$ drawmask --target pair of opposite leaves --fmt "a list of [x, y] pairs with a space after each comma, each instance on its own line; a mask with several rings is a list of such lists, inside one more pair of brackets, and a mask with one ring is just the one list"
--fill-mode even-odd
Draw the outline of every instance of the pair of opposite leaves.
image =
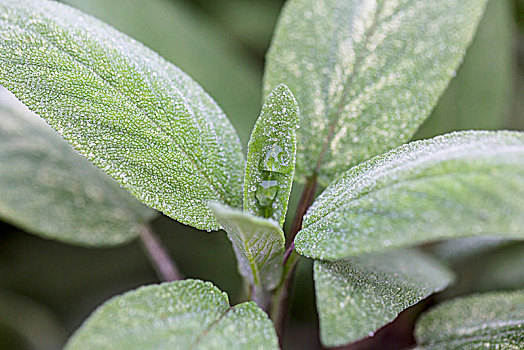
[[[40, 17], [36, 18], [30, 2], [17, 4], [7, 1], [8, 6], [2, 16], [2, 49], [3, 84], [40, 114], [80, 151], [111, 175], [144, 202], [184, 222], [206, 229], [215, 228], [216, 223], [203, 203], [211, 198], [238, 207], [239, 170], [243, 161], [236, 137], [222, 112], [206, 94], [184, 74], [139, 45], [101, 25], [86, 34], [83, 26], [97, 26], [91, 18], [83, 18], [80, 24], [69, 19], [79, 14], [61, 6], [59, 15], [53, 5], [42, 3]], [[326, 7], [313, 16], [305, 2], [290, 2], [285, 11], [303, 12], [306, 24], [315, 30], [328, 32], [334, 28], [329, 21], [318, 21], [317, 14], [332, 18], [353, 18], [355, 28], [364, 28], [355, 48], [336, 45], [313, 53], [314, 59], [292, 60], [301, 41], [295, 38], [293, 16], [283, 14], [272, 50], [275, 60], [269, 60], [266, 83], [276, 74], [284, 74], [306, 110], [308, 101], [314, 101], [317, 110], [323, 108], [323, 113], [308, 113], [306, 135], [320, 129], [324, 134], [333, 129], [320, 144], [311, 137], [301, 144], [312, 149], [301, 154], [318, 159], [320, 154], [327, 154], [321, 169], [321, 181], [326, 183], [332, 174], [348, 168], [341, 160], [350, 158], [339, 150], [350, 149], [365, 160], [376, 151], [369, 150], [370, 138], [362, 137], [362, 130], [371, 130], [371, 136], [389, 142], [400, 142], [395, 138], [410, 138], [406, 129], [416, 128], [443, 90], [472, 34], [482, 6], [472, 1], [455, 4], [463, 11], [474, 9], [477, 16], [456, 16], [448, 7], [453, 1], [422, 8], [420, 4], [404, 4], [410, 11], [379, 2], [377, 10], [365, 2], [348, 2], [332, 7], [322, 4], [315, 6]], [[521, 136], [509, 133], [458, 134], [405, 147], [363, 165], [352, 171], [323, 195], [313, 209], [305, 223], [303, 246], [297, 241], [300, 252], [313, 257], [335, 258], [361, 251], [406, 244], [404, 240], [388, 233], [385, 240], [373, 236], [373, 230], [382, 227], [363, 213], [375, 214], [391, 207], [377, 208], [372, 196], [366, 196], [362, 209], [346, 194], [357, 182], [366, 192], [374, 189], [372, 176], [361, 176], [369, 181], [359, 182], [359, 177], [366, 169], [392, 169], [381, 181], [396, 179], [399, 172], [394, 166], [376, 164], [414, 160], [410, 165], [399, 168], [405, 179], [421, 176], [417, 164], [436, 165], [442, 172], [454, 165], [467, 163], [467, 169], [493, 173], [494, 168], [502, 171], [508, 194], [520, 180], [515, 175], [521, 155]], [[398, 55], [403, 39], [382, 42], [390, 33], [400, 33], [399, 28], [388, 24], [411, 20], [415, 24], [402, 34], [422, 33], [420, 23], [428, 23], [423, 15], [442, 12], [438, 25], [454, 24], [448, 29], [455, 41], [434, 58], [412, 54], [434, 43], [422, 40], [408, 47], [409, 61], [418, 63], [422, 69], [413, 71], [411, 64], [401, 65], [406, 56]], [[411, 93], [397, 94], [401, 86], [390, 85], [387, 77], [410, 77], [414, 71], [419, 83], [438, 82], [418, 95]], [[417, 210], [404, 217], [395, 214], [385, 219], [395, 231], [422, 213], [432, 213], [421, 224], [429, 226], [443, 216], [437, 211]], [[518, 221], [507, 219], [500, 210], [487, 216], [487, 227], [503, 227], [511, 235], [515, 235]], [[465, 234], [454, 229], [456, 222], [465, 211], [459, 199], [450, 223], [430, 238], [450, 237]], [[357, 129], [336, 131], [337, 125], [351, 125], [351, 118], [358, 115], [396, 115], [398, 119], [377, 121], [369, 128], [369, 119], [357, 118]], [[410, 208], [421, 202], [420, 193], [426, 194], [432, 179], [421, 188], [416, 188], [400, 202]], [[455, 158], [448, 155], [467, 144], [470, 151], [479, 144], [496, 149], [485, 158], [481, 152], [470, 154], [464, 152]], [[375, 104], [378, 110], [369, 110], [370, 96], [378, 96], [394, 105], [394, 112], [380, 114], [385, 105]], [[334, 64], [331, 58], [354, 59], [353, 73], [349, 74], [342, 64]], [[499, 178], [475, 177], [476, 188], [488, 188]], [[464, 157], [476, 156], [479, 163], [500, 158], [501, 153], [506, 161], [480, 167]], [[363, 243], [348, 245], [348, 237], [353, 237], [355, 230], [372, 235], [363, 235]], [[361, 219], [357, 225], [348, 225], [348, 205]], [[310, 86], [300, 77], [304, 71], [320, 76]], [[365, 55], [368, 45], [380, 48], [387, 55]], [[335, 80], [326, 82], [326, 70], [346, 81], [338, 85]], [[423, 163], [431, 152], [440, 150], [445, 156]], [[457, 198], [466, 187], [445, 189]], [[394, 54], [401, 58], [398, 65], [386, 64]], [[50, 62], [48, 66], [35, 68], [38, 58]], [[187, 181], [188, 169], [195, 170], [192, 184]], [[348, 32], [338, 31], [337, 40], [347, 38]], [[309, 224], [316, 225], [312, 237], [307, 235]], [[475, 213], [485, 210], [485, 205], [469, 209]], [[308, 161], [302, 167], [299, 160], [299, 170], [317, 163]], [[520, 201], [513, 201], [511, 210], [520, 208]], [[330, 106], [338, 106], [336, 114], [325, 109]], [[271, 69], [271, 62], [279, 61], [279, 69]], [[345, 136], [349, 132], [360, 136], [349, 140]], [[129, 152], [117, 154], [123, 143]], [[415, 115], [420, 121], [405, 124]], [[414, 157], [408, 153], [426, 148]], [[334, 215], [323, 217], [325, 211], [334, 211]], [[328, 228], [337, 224], [336, 235]], [[147, 135], [139, 133], [141, 129], [151, 130]], [[67, 32], [81, 33], [77, 39]], [[381, 25], [392, 32], [380, 32]], [[424, 70], [432, 61], [434, 69]], [[323, 115], [329, 116], [327, 121], [318, 120]], [[389, 204], [394, 208], [396, 198], [392, 198]], [[343, 56], [354, 49], [356, 55]], [[27, 52], [28, 56], [17, 56], [18, 52]], [[377, 148], [388, 148], [377, 141]], [[87, 39], [89, 50], [83, 51]], [[122, 114], [136, 117], [123, 119]], [[123, 58], [118, 52], [127, 52]], [[93, 58], [99, 59], [94, 67]]]

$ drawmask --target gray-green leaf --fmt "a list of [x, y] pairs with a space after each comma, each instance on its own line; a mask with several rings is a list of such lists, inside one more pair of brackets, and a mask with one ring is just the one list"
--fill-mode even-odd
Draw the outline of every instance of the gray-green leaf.
[[524, 241], [518, 241], [476, 237], [448, 241], [438, 244], [433, 250], [439, 259], [443, 259], [446, 263], [452, 266], [458, 277], [458, 282], [446, 295], [461, 295], [473, 292], [484, 292], [498, 290], [512, 290], [524, 288]]
[[400, 312], [424, 299], [433, 293], [440, 291], [449, 285], [453, 279], [453, 274], [433, 259], [415, 250], [402, 250], [376, 254], [363, 255], [356, 258], [336, 261], [316, 261], [314, 269], [317, 308], [319, 315], [321, 340], [324, 345], [329, 347], [342, 345], [356, 341], [367, 336], [372, 336], [375, 331], [395, 319]]
[[66, 350], [83, 349], [81, 350], [110, 348], [115, 350], [180, 349], [278, 349], [278, 341], [272, 323], [264, 312], [251, 302], [230, 306], [227, 295], [208, 282], [196, 280], [186, 280], [143, 287], [116, 297], [108, 301], [96, 310], [75, 333], [66, 346]]
[[378, 251], [391, 247], [408, 246], [446, 238], [480, 235], [497, 235], [524, 239], [524, 133], [507, 131], [495, 132], [470, 131], [453, 133], [426, 140], [413, 142], [370, 160], [348, 171], [325, 191], [310, 208], [304, 220], [303, 230], [299, 232], [295, 240], [297, 251], [306, 256], [323, 259], [335, 259], [372, 251]]
[[438, 306], [422, 315], [416, 326], [415, 335], [421, 349], [439, 349], [470, 350], [483, 348], [488, 349], [524, 349], [524, 290], [514, 292], [503, 292], [484, 294], [455, 299]]
[[474, 33], [487, 0], [396, 1], [376, 0], [290, 0], [286, 5], [279, 20], [274, 38], [267, 57], [264, 86], [266, 94], [278, 83], [283, 82], [294, 92], [301, 110], [301, 127], [298, 132], [297, 175], [303, 179], [318, 173], [320, 183], [326, 185], [348, 168], [409, 140], [428, 115], [454, 74]]
[[52, 1], [26, 0], [0, 0], [0, 82], [44, 119], [80, 152], [115, 179], [141, 201], [184, 223], [203, 229], [218, 229], [218, 225], [207, 205], [208, 200], [216, 200], [234, 206], [241, 206], [243, 166], [244, 159], [238, 137], [224, 114], [212, 99], [187, 75], [142, 45], [101, 22], [67, 6]]
[[[148, 46], [179, 67], [201, 85], [216, 100], [226, 113], [239, 134], [242, 144], [247, 144], [248, 138], [260, 107], [260, 87], [262, 75], [257, 64], [245, 52], [245, 48], [239, 44], [238, 40], [205, 13], [184, 0], [127, 0], [124, 7], [121, 0], [63, 0], [62, 2], [69, 4], [104, 21]], [[225, 6], [222, 0], [218, 7], [222, 10]], [[271, 32], [274, 25], [269, 25]], [[228, 8], [239, 4], [232, 4]], [[239, 18], [235, 17], [235, 23]]]
[[249, 142], [244, 184], [244, 209], [255, 215], [275, 220], [282, 226], [285, 220], [295, 169], [296, 147], [296, 131], [299, 121], [299, 112], [297, 103], [292, 93], [285, 85], [281, 84], [274, 89], [269, 96], [255, 125]]
[[513, 96], [514, 82], [514, 50], [512, 38], [513, 34], [513, 4], [509, 1], [502, 1], [493, 0], [489, 1], [474, 38], [455, 77], [451, 82], [430, 116], [416, 133], [413, 138], [423, 139], [454, 131], [476, 129], [490, 130], [501, 129], [508, 126], [509, 118]]
[[210, 206], [217, 219], [227, 233], [228, 237], [232, 243], [237, 259], [240, 273], [254, 286], [266, 291], [275, 288], [280, 281], [282, 270], [282, 264], [284, 252], [285, 239], [283, 231], [275, 221], [254, 216], [247, 212], [236, 209], [226, 207], [218, 203], [211, 203]]
[[72, 149], [69, 145], [42, 120], [22, 106], [14, 106], [9, 103], [15, 97], [0, 89], [0, 218], [35, 234], [69, 243], [92, 246], [106, 246], [126, 242], [136, 237], [141, 226], [154, 217], [155, 212], [139, 203], [116, 183]]

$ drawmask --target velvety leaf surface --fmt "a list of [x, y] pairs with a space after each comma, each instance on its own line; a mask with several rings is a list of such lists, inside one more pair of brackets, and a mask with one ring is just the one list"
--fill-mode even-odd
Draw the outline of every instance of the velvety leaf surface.
[[416, 326], [415, 335], [421, 349], [452, 349], [469, 350], [485, 348], [494, 349], [524, 349], [524, 291], [503, 292], [484, 294], [455, 299], [438, 306], [421, 316]]
[[236, 209], [226, 207], [217, 203], [211, 203], [210, 206], [216, 218], [227, 233], [228, 237], [232, 243], [237, 259], [240, 273], [253, 285], [260, 286], [265, 290], [269, 290], [275, 287], [279, 283], [282, 271], [282, 261], [284, 253], [285, 238], [282, 230], [274, 220], [257, 217], [247, 212]]
[[474, 38], [455, 77], [453, 78], [430, 116], [416, 133], [414, 138], [421, 139], [432, 137], [453, 131], [476, 129], [489, 130], [507, 128], [508, 124], [514, 86], [514, 70], [513, 15], [512, 11], [513, 5], [510, 1], [489, 1]]
[[[218, 23], [214, 22], [207, 14], [183, 0], [127, 0], [124, 7], [121, 0], [66, 0], [65, 2], [108, 23], [154, 50], [186, 72], [208, 92], [224, 110], [239, 134], [242, 144], [247, 144], [250, 133], [260, 108], [261, 93], [260, 88], [262, 73], [250, 56], [245, 54], [244, 49], [232, 35]], [[253, 19], [253, 15], [241, 13], [246, 22]], [[232, 4], [228, 7], [241, 7], [245, 0], [240, 0], [239, 4]], [[217, 5], [220, 10], [224, 10], [224, 2], [220, 1]], [[269, 24], [269, 39], [273, 28], [274, 24]], [[238, 23], [239, 17], [235, 16], [233, 21]], [[251, 25], [250, 29], [259, 30]]]
[[297, 103], [291, 91], [284, 85], [279, 85], [270, 94], [254, 127], [248, 146], [244, 185], [244, 210], [248, 211], [255, 215], [272, 219], [283, 226], [285, 220], [295, 169], [296, 147], [296, 131], [299, 121], [299, 111]]
[[413, 142], [370, 160], [348, 171], [321, 194], [311, 207], [304, 219], [303, 230], [299, 232], [295, 241], [298, 252], [309, 257], [324, 259], [337, 259], [365, 252], [378, 251], [391, 247], [402, 247], [445, 238], [481, 235], [524, 238], [524, 133], [504, 131], [498, 132], [470, 132], [453, 133], [427, 140]]
[[298, 132], [297, 173], [302, 180], [318, 172], [320, 184], [326, 185], [350, 167], [401, 144], [411, 138], [416, 130], [429, 114], [455, 72], [474, 33], [487, 0], [459, 0], [427, 1], [399, 0], [395, 1], [377, 0], [291, 0], [283, 9], [267, 58], [264, 87], [266, 95], [279, 82], [285, 83], [295, 94], [301, 110], [301, 127]]
[[92, 246], [106, 246], [126, 242], [136, 237], [141, 226], [154, 217], [155, 212], [141, 204], [115, 182], [72, 149], [68, 144], [41, 119], [18, 103], [13, 105], [14, 96], [0, 89], [0, 218], [35, 234], [69, 243]]
[[265, 313], [250, 302], [230, 307], [226, 293], [222, 292], [210, 283], [197, 280], [186, 280], [143, 287], [113, 298], [97, 309], [84, 323], [67, 344], [66, 349], [94, 349], [109, 348], [117, 350], [147, 349], [278, 349], [278, 341], [272, 324]]
[[369, 254], [350, 259], [331, 261], [315, 261], [314, 273], [317, 304], [317, 309], [319, 314], [321, 341], [327, 347], [343, 345], [371, 335], [378, 329], [394, 320], [400, 312], [417, 303], [430, 295], [447, 287], [453, 281], [453, 275], [435, 260], [415, 250], [401, 250], [388, 252], [381, 254]]
[[208, 200], [217, 200], [236, 207], [241, 204], [243, 157], [238, 137], [224, 114], [212, 99], [187, 75], [142, 45], [95, 19], [59, 3], [40, 0], [1, 0], [0, 5], [0, 82], [43, 118], [81, 153], [115, 179], [141, 201], [184, 223], [203, 229], [218, 229], [218, 224], [207, 207]]

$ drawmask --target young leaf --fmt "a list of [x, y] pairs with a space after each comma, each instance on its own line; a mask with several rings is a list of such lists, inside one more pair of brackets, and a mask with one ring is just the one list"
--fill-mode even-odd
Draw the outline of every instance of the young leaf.
[[348, 168], [409, 140], [430, 112], [455, 72], [474, 33], [487, 0], [396, 1], [376, 0], [336, 0], [332, 1], [292, 0], [287, 2], [280, 18], [267, 58], [264, 87], [267, 95], [269, 88], [282, 81], [295, 93], [301, 109], [301, 127], [298, 132], [298, 150], [297, 175], [304, 179], [318, 173], [320, 183], [326, 185]]
[[298, 233], [295, 243], [298, 252], [309, 257], [324, 259], [335, 259], [372, 251], [379, 251], [389, 247], [402, 247], [447, 238], [494, 234], [507, 237], [524, 238], [524, 217], [522, 213], [524, 209], [524, 132], [479, 132], [471, 131], [453, 133], [427, 140], [413, 142], [370, 160], [348, 171], [334, 183], [317, 199], [308, 212], [304, 220], [303, 230]]
[[321, 340], [323, 345], [330, 347], [343, 345], [371, 335], [378, 329], [395, 319], [400, 312], [424, 299], [433, 293], [440, 291], [449, 285], [453, 279], [452, 273], [433, 259], [415, 250], [401, 250], [377, 254], [364, 255], [356, 258], [336, 261], [315, 261], [314, 273], [317, 304], [317, 308], [319, 315]]
[[470, 350], [483, 348], [490, 349], [524, 349], [524, 290], [514, 292], [503, 292], [484, 294], [455, 299], [438, 306], [422, 315], [416, 326], [415, 335], [420, 349], [453, 349]]
[[97, 20], [64, 5], [50, 1], [28, 0], [19, 1], [0, 0], [0, 83], [8, 88], [31, 109], [41, 116], [81, 153], [110, 175], [142, 202], [184, 223], [203, 229], [218, 229], [218, 224], [207, 207], [208, 200], [216, 200], [237, 207], [241, 202], [243, 157], [238, 137], [224, 114], [212, 99], [187, 75], [145, 47]]
[[[56, 133], [37, 116], [26, 109], [15, 109], [4, 102], [0, 108], [0, 218], [35, 234], [69, 243], [92, 246], [109, 246], [129, 241], [138, 235], [140, 227], [155, 216], [155, 212], [139, 203], [115, 182], [79, 155]], [[0, 95], [4, 99], [5, 92]]]
[[230, 307], [227, 295], [208, 282], [196, 280], [186, 280], [143, 287], [113, 298], [97, 309], [71, 338], [66, 346], [66, 350], [83, 349], [81, 350], [108, 348], [116, 350], [149, 349], [278, 349], [278, 341], [272, 324], [265, 313], [250, 302]]
[[255, 215], [273, 219], [282, 226], [284, 223], [295, 170], [296, 146], [296, 131], [299, 121], [299, 112], [297, 103], [292, 93], [285, 85], [281, 84], [274, 89], [269, 96], [255, 125], [249, 141], [244, 183], [244, 210], [248, 211]]
[[285, 243], [284, 233], [277, 223], [270, 219], [266, 219], [254, 216], [250, 213], [226, 207], [218, 203], [210, 203], [210, 206], [215, 216], [227, 233], [228, 237], [232, 243], [237, 259], [240, 273], [256, 288], [255, 292], [261, 292], [270, 290], [276, 287], [280, 280], [282, 269], [282, 265]]

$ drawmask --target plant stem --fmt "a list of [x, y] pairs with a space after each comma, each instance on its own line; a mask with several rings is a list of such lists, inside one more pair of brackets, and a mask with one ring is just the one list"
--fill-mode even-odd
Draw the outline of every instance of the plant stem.
[[312, 203], [316, 192], [317, 184], [317, 175], [313, 174], [308, 180], [303, 190], [291, 227], [290, 232], [288, 239], [288, 244], [289, 248], [293, 247], [294, 250], [294, 245], [292, 244], [296, 235], [302, 226], [303, 218], [307, 210]]
[[167, 250], [161, 242], [157, 235], [156, 236], [149, 226], [143, 226], [140, 230], [139, 235], [143, 246], [151, 263], [161, 280], [166, 281], [172, 281], [179, 280], [182, 278], [169, 254]]
[[272, 302], [270, 308], [270, 315], [275, 325], [278, 337], [282, 342], [282, 337], [284, 332], [285, 318], [285, 312], [288, 292], [293, 276], [294, 269], [299, 257], [295, 251], [292, 251], [287, 260], [283, 270], [283, 279], [281, 283], [274, 292]]
[[317, 177], [314, 173], [308, 180], [304, 188], [294, 217], [288, 239], [288, 248], [285, 253], [283, 263], [284, 267], [283, 272], [283, 277], [281, 283], [274, 292], [270, 312], [271, 319], [273, 320], [279, 338], [281, 340], [284, 332], [285, 318], [285, 313], [287, 306], [287, 300], [288, 292], [293, 276], [296, 264], [298, 261], [299, 256], [295, 251], [294, 239], [299, 230], [301, 229], [303, 218], [307, 210], [312, 203], [316, 192], [317, 182]]

